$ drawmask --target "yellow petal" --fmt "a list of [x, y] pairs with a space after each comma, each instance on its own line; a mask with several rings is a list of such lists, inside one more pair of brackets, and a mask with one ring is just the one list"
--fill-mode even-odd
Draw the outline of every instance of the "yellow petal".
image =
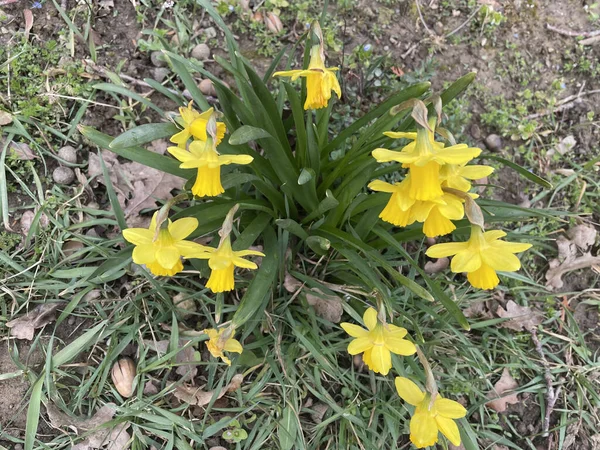
[[182, 162], [185, 162], [196, 159], [191, 153], [185, 150], [178, 147], [171, 147], [173, 146], [167, 148], [168, 152], [178, 160]]
[[473, 272], [468, 273], [467, 277], [472, 286], [476, 288], [487, 290], [495, 288], [499, 283], [499, 279], [495, 271], [489, 266], [483, 263], [480, 268]]
[[181, 131], [172, 136], [170, 139], [171, 142], [176, 143], [180, 145], [184, 144], [188, 141], [191, 136], [190, 132], [186, 129], [185, 129]]
[[387, 324], [387, 327], [386, 334], [390, 334], [388, 335], [398, 338], [402, 338], [407, 334], [407, 330], [401, 327], [399, 327], [393, 324]]
[[391, 197], [386, 206], [382, 211], [379, 216], [383, 220], [396, 226], [404, 227], [414, 222], [414, 220], [412, 217], [412, 212], [410, 207], [403, 211], [399, 205], [398, 197], [399, 199], [399, 195], [396, 191]]
[[461, 165], [466, 163], [476, 157], [481, 153], [481, 149], [477, 148], [470, 148], [464, 144], [459, 144], [459, 145], [448, 147], [436, 153], [434, 160], [439, 163], [444, 164], [456, 164]]
[[249, 155], [220, 155], [218, 158], [219, 164], [223, 165], [236, 164], [242, 165], [249, 164], [253, 161], [253, 157]]
[[368, 184], [368, 188], [374, 191], [390, 193], [396, 192], [397, 190], [396, 186], [392, 184], [385, 182], [381, 180], [373, 180]]
[[411, 405], [415, 406], [421, 403], [425, 397], [425, 394], [414, 382], [407, 378], [403, 377], [395, 377], [395, 385], [399, 396], [406, 402]]
[[175, 242], [174, 245], [180, 253], [184, 258], [209, 259], [212, 253], [215, 249], [211, 247], [204, 246], [200, 244], [190, 241], [184, 241]]
[[373, 347], [373, 344], [371, 340], [368, 336], [357, 338], [352, 340], [348, 346], [347, 350], [350, 355], [354, 355], [362, 353], [369, 349]]
[[134, 263], [142, 265], [142, 264], [146, 264], [154, 262], [156, 260], [155, 255], [155, 248], [151, 243], [146, 245], [140, 245], [135, 247], [133, 251], [132, 258]]
[[232, 264], [230, 267], [224, 269], [216, 270], [212, 270], [208, 281], [205, 286], [210, 289], [213, 293], [217, 293], [221, 292], [230, 291], [234, 289], [234, 269]]
[[386, 337], [384, 341], [385, 341], [385, 347], [391, 352], [400, 355], [404, 356], [408, 356], [416, 353], [416, 349], [415, 345], [411, 342], [407, 340], [394, 337]]
[[451, 265], [451, 270], [456, 273], [467, 272], [467, 273], [472, 272], [480, 268], [482, 264], [482, 260], [479, 252], [474, 252], [469, 250], [465, 250], [458, 253], [452, 258]]
[[239, 257], [250, 256], [259, 256], [263, 257], [266, 255], [260, 251], [252, 250], [247, 249], [249, 250], [245, 250], [235, 251], [233, 252], [235, 256]]
[[389, 350], [383, 346], [373, 346], [370, 352], [371, 365], [368, 367], [372, 370], [377, 373], [381, 373], [383, 375], [387, 375], [392, 366], [391, 358], [391, 354]]
[[364, 312], [363, 317], [363, 319], [364, 323], [368, 330], [373, 330], [377, 324], [378, 323], [377, 316], [377, 312], [374, 308], [370, 307]]
[[484, 237], [486, 241], [490, 244], [499, 239], [506, 236], [506, 232], [499, 230], [491, 230], [484, 233], [483, 234]]
[[170, 269], [174, 267], [180, 260], [180, 254], [176, 247], [172, 246], [173, 247], [166, 247], [158, 249], [155, 253], [156, 259], [158, 263], [166, 269]]
[[441, 258], [451, 256], [456, 254], [467, 249], [469, 245], [467, 242], [453, 243], [448, 243], [436, 244], [428, 248], [426, 252], [426, 255], [432, 258]]
[[194, 140], [189, 146], [189, 150], [192, 155], [197, 158], [203, 158], [205, 153], [207, 149], [207, 142], [202, 140]]
[[480, 179], [490, 175], [490, 174], [494, 172], [494, 168], [489, 166], [481, 165], [470, 165], [463, 167], [460, 171], [460, 175], [465, 178], [472, 180]]
[[301, 69], [299, 70], [279, 71], [274, 73], [272, 76], [274, 77], [278, 76], [287, 77], [291, 77], [299, 75], [306, 71]]
[[426, 236], [431, 238], [439, 236], [447, 235], [456, 229], [456, 227], [451, 220], [442, 215], [439, 208], [433, 208], [424, 223], [423, 228], [423, 232]]
[[411, 178], [409, 194], [412, 198], [425, 201], [432, 200], [442, 196], [444, 194], [441, 188], [441, 183], [439, 173], [440, 165], [434, 161], [421, 166], [411, 164], [409, 168]]
[[455, 401], [438, 396], [435, 401], [434, 406], [439, 415], [443, 416], [450, 419], [458, 419], [466, 416], [467, 411], [461, 404]]
[[168, 227], [169, 232], [175, 241], [179, 241], [184, 239], [192, 233], [198, 226], [198, 220], [195, 218], [188, 217], [179, 219], [172, 223]]
[[243, 348], [239, 341], [235, 340], [237, 339], [229, 338], [226, 342], [224, 346], [224, 350], [230, 352], [241, 353], [243, 352]]
[[379, 162], [392, 162], [392, 161], [409, 163], [416, 159], [407, 155], [401, 153], [403, 152], [394, 151], [383, 148], [377, 148], [372, 152], [372, 156]]
[[233, 260], [233, 264], [237, 267], [248, 269], [256, 269], [258, 268], [257, 264], [251, 261], [246, 260], [240, 257], [234, 256]]
[[435, 418], [436, 423], [439, 430], [454, 446], [459, 446], [461, 441], [460, 437], [460, 433], [458, 427], [454, 421], [454, 420], [437, 415]]
[[357, 338], [367, 336], [369, 332], [363, 328], [357, 325], [349, 323], [341, 323], [340, 325], [349, 336]]
[[403, 138], [412, 140], [416, 140], [417, 138], [417, 133], [415, 132], [384, 132], [383, 134], [391, 138], [395, 139], [399, 139]]
[[213, 168], [201, 167], [198, 170], [198, 174], [195, 182], [192, 188], [192, 193], [198, 197], [211, 196], [216, 196], [224, 192], [224, 188], [222, 187], [221, 180], [220, 167]]
[[418, 448], [423, 448], [434, 445], [438, 440], [438, 428], [435, 418], [428, 412], [418, 412], [413, 415], [410, 422], [410, 441]]
[[512, 253], [498, 249], [490, 249], [481, 253], [481, 257], [482, 261], [496, 271], [514, 272], [520, 269], [521, 265], [519, 258]]
[[153, 232], [147, 229], [143, 228], [130, 228], [123, 230], [123, 237], [129, 242], [135, 245], [147, 245], [151, 244], [154, 236]]
[[166, 268], [157, 262], [147, 263], [146, 266], [151, 273], [157, 276], [172, 276], [178, 273], [183, 269], [183, 265], [181, 261], [177, 261], [177, 262], [174, 266], [170, 268]]
[[494, 241], [491, 245], [494, 250], [498, 250], [513, 253], [519, 253], [527, 250], [532, 247], [532, 244], [526, 243], [516, 243], [501, 241]]
[[213, 253], [209, 259], [209, 267], [214, 270], [219, 270], [227, 268], [230, 266], [233, 267], [232, 259], [229, 255], [225, 255], [221, 253], [217, 250], [217, 251]]

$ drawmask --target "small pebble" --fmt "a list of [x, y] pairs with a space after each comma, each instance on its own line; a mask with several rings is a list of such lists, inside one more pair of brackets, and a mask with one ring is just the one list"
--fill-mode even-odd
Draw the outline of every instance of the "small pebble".
[[53, 172], [53, 179], [56, 183], [68, 185], [72, 183], [75, 179], [75, 174], [73, 170], [69, 167], [59, 166]]
[[159, 83], [165, 80], [169, 74], [169, 69], [165, 67], [158, 67], [153, 70], [153, 79]]
[[21, 233], [25, 235], [29, 232], [29, 230], [31, 227], [35, 214], [34, 212], [29, 210], [24, 212], [20, 220]]
[[201, 61], [205, 60], [210, 58], [210, 49], [207, 45], [202, 43], [195, 46], [192, 51], [191, 54], [192, 57]]
[[200, 91], [205, 95], [216, 96], [217, 94], [212, 81], [208, 79], [205, 79], [200, 82], [199, 87]]
[[216, 38], [217, 37], [217, 33], [215, 28], [213, 27], [209, 27], [204, 29], [204, 33], [208, 39]]
[[485, 144], [488, 149], [492, 151], [498, 151], [502, 148], [502, 142], [501, 137], [495, 134], [491, 134], [487, 136], [485, 140]]
[[470, 128], [470, 133], [473, 138], [477, 140], [479, 140], [481, 137], [481, 131], [478, 125], [477, 124], [473, 124]]
[[77, 153], [75, 149], [71, 146], [65, 146], [61, 148], [60, 148], [58, 152], [58, 157], [68, 163], [75, 164], [77, 163]]
[[152, 64], [156, 67], [165, 67], [168, 65], [162, 52], [158, 51], [155, 51], [150, 54]]

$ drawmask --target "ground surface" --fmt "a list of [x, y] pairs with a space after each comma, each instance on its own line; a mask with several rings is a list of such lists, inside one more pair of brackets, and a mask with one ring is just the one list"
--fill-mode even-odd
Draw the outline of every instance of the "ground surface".
[[[3, 227], [0, 237], [0, 445], [16, 449], [23, 444], [31, 382], [42, 371], [54, 326], [52, 320], [31, 342], [12, 338], [4, 324], [49, 300], [75, 301], [55, 337], [62, 349], [104, 319], [110, 330], [61, 370], [48, 398], [76, 416], [89, 416], [108, 401], [122, 405], [116, 417], [128, 417], [137, 408], [147, 415], [134, 417], [137, 448], [160, 447], [171, 431], [172, 414], [211, 426], [228, 415], [240, 415], [240, 423], [224, 428], [234, 433], [244, 428], [251, 436], [240, 444], [222, 437], [223, 428], [216, 427], [197, 448], [279, 448], [277, 439], [268, 439], [281, 421], [282, 409], [292, 400], [307, 448], [370, 448], [340, 416], [357, 411], [368, 419], [378, 401], [379, 388], [392, 392], [388, 383], [356, 371], [356, 377], [372, 391], [353, 401], [354, 372], [349, 357], [341, 356], [347, 343], [335, 324], [318, 331], [301, 304], [275, 309], [249, 341], [248, 359], [238, 366], [259, 385], [250, 392], [217, 400], [210, 415], [162, 394], [168, 380], [181, 380], [180, 367], [198, 367], [196, 383], [216, 387], [220, 375], [201, 344], [183, 361], [155, 357], [151, 342], [169, 342], [174, 318], [164, 300], [182, 292], [196, 304], [189, 315], [178, 313], [180, 332], [189, 340], [206, 325], [205, 315], [216, 303], [181, 282], [163, 293], [148, 279], [126, 268], [118, 268], [106, 282], [78, 289], [77, 281], [121, 247], [104, 184], [90, 181], [89, 154], [98, 150], [77, 132], [77, 124], [92, 126], [113, 137], [133, 125], [159, 121], [160, 115], [137, 100], [92, 85], [101, 82], [119, 83], [170, 112], [177, 104], [149, 88], [145, 78], [181, 92], [183, 87], [169, 67], [154, 53], [162, 47], [157, 35], [186, 58], [198, 43], [207, 43], [211, 51], [203, 67], [232, 84], [211, 56], [226, 56], [223, 34], [198, 5], [190, 1], [169, 2], [106, 0], [90, 5], [69, 0], [59, 10], [52, 1], [0, 4], [0, 111], [11, 111], [24, 132], [3, 129], [0, 142], [19, 141], [31, 150], [6, 156]], [[461, 306], [478, 325], [470, 333], [426, 328], [440, 358], [436, 369], [450, 391], [471, 405], [469, 421], [479, 432], [481, 449], [599, 449], [600, 361], [598, 263], [563, 276], [563, 286], [546, 289], [547, 262], [557, 256], [556, 238], [578, 225], [596, 230], [600, 219], [598, 204], [600, 115], [600, 43], [578, 44], [600, 28], [600, 6], [592, 1], [490, 0], [390, 0], [379, 2], [348, 0], [330, 3], [325, 20], [329, 64], [340, 66], [343, 94], [331, 132], [342, 129], [348, 116], [362, 114], [393, 91], [417, 81], [430, 80], [435, 91], [469, 71], [477, 71], [476, 81], [466, 94], [446, 109], [446, 126], [458, 139], [487, 149], [485, 154], [507, 158], [551, 181], [553, 189], [543, 188], [490, 160], [499, 169], [489, 180], [487, 196], [526, 208], [551, 208], [565, 213], [510, 225], [518, 236], [535, 236], [536, 249], [523, 259], [526, 283], [510, 279], [508, 289], [471, 295]], [[322, 2], [308, 0], [266, 2], [222, 2], [218, 6], [245, 54], [263, 73], [283, 44], [293, 44], [322, 7]], [[543, 313], [541, 336], [554, 385], [562, 388], [551, 419], [549, 437], [542, 435], [547, 396], [543, 365], [529, 333], [497, 326], [497, 310], [512, 300]], [[137, 369], [145, 372], [146, 397], [126, 405], [110, 384], [109, 367], [119, 354], [140, 357], [147, 358]], [[506, 367], [516, 382], [518, 399], [501, 413], [484, 406], [487, 395]], [[73, 184], [54, 183], [52, 173], [62, 162], [56, 156], [59, 148], [68, 144], [77, 149]], [[38, 434], [40, 442], [54, 442], [53, 448], [68, 448], [68, 435], [52, 427], [43, 405]], [[316, 340], [333, 349], [314, 359], [293, 337], [301, 327], [312, 328]], [[387, 424], [374, 448], [407, 448], [406, 426], [393, 433]], [[276, 34], [258, 16], [276, 11], [281, 16], [283, 30]], [[277, 352], [263, 369], [256, 369], [262, 348], [275, 346]], [[594, 237], [588, 246], [575, 248], [576, 256], [599, 251]], [[324, 361], [345, 367], [343, 376], [329, 370]], [[28, 31], [24, 10], [32, 11], [33, 23]], [[30, 227], [37, 229], [35, 239], [24, 242]], [[23, 216], [43, 205], [44, 215]]]

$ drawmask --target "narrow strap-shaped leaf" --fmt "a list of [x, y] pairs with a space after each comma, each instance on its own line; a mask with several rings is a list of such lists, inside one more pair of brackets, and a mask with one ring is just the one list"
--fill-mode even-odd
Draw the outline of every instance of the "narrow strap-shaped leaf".
[[265, 130], [261, 128], [255, 127], [248, 125], [243, 125], [232, 133], [229, 139], [229, 143], [232, 145], [238, 145], [245, 144], [251, 141], [255, 141], [262, 138], [274, 138], [271, 134]]
[[235, 240], [233, 244], [233, 249], [237, 251], [240, 250], [247, 250], [256, 240], [273, 219], [269, 214], [260, 213], [253, 219], [251, 223], [244, 227], [242, 232]]
[[155, 90], [171, 100], [178, 106], [182, 106], [186, 104], [183, 95], [173, 92], [155, 80], [150, 78], [144, 78], [144, 82], [148, 84]]
[[98, 150], [98, 156], [100, 161], [104, 179], [104, 181], [109, 199], [118, 224], [120, 229], [123, 230], [127, 228], [127, 224], [126, 222], [124, 213], [119, 203], [107, 169], [103, 158], [102, 157], [102, 152]]
[[180, 130], [172, 123], [150, 123], [137, 126], [123, 133], [115, 138], [109, 145], [111, 149], [130, 147], [141, 145], [176, 134]]
[[[267, 84], [270, 79], [275, 71], [279, 63], [288, 50], [290, 45], [285, 45], [279, 52], [272, 61], [265, 73], [262, 80], [264, 84]], [[297, 44], [293, 46], [295, 48]], [[291, 53], [293, 54], [293, 49]]]
[[307, 165], [307, 140], [306, 127], [304, 119], [304, 113], [300, 98], [294, 88], [288, 83], [281, 81], [280, 83], [284, 86], [292, 111], [296, 132], [296, 145], [295, 152], [296, 158], [300, 167], [303, 167]]
[[98, 83], [92, 86], [95, 89], [101, 90], [106, 92], [120, 94], [133, 99], [154, 110], [162, 116], [164, 117], [165, 114], [164, 111], [146, 98], [122, 86], [118, 86], [114, 84], [108, 83]]
[[169, 60], [172, 66], [174, 71], [179, 77], [188, 91], [189, 91], [192, 98], [202, 110], [209, 110], [210, 105], [200, 90], [196, 82], [193, 78], [186, 66], [176, 59], [171, 57], [170, 52], [162, 51]]
[[527, 179], [547, 189], [552, 189], [553, 185], [548, 181], [544, 179], [515, 163], [509, 160], [493, 155], [486, 154], [485, 157], [486, 159], [490, 159], [501, 163], [506, 166], [511, 168]]

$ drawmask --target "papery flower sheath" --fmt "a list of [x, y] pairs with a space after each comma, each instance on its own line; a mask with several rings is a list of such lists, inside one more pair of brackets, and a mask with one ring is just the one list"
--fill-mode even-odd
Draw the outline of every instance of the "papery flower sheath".
[[467, 411], [462, 405], [455, 401], [441, 397], [438, 393], [431, 403], [431, 395], [423, 391], [413, 382], [407, 378], [401, 377], [396, 377], [395, 384], [399, 396], [408, 403], [416, 407], [410, 422], [410, 440], [418, 449], [432, 446], [438, 442], [438, 435], [440, 431], [454, 446], [459, 446], [461, 441], [459, 429], [454, 420], [464, 417]]
[[352, 355], [363, 354], [362, 358], [364, 362], [373, 372], [387, 375], [392, 366], [391, 353], [407, 356], [416, 353], [416, 346], [411, 342], [403, 338], [407, 333], [406, 329], [390, 324], [383, 323], [378, 320], [377, 313], [374, 308], [370, 307], [364, 312], [363, 319], [366, 329], [354, 324], [348, 323], [341, 323], [340, 325], [348, 334], [354, 338], [348, 346], [348, 352]]
[[466, 272], [468, 280], [473, 287], [484, 289], [492, 289], [498, 285], [499, 281], [496, 271], [514, 272], [520, 269], [521, 265], [519, 258], [515, 254], [530, 249], [531, 243], [512, 243], [499, 240], [507, 234], [499, 229], [485, 232], [477, 225], [472, 225], [470, 239], [466, 242], [442, 243], [431, 246], [426, 253], [430, 258], [439, 258], [453, 256], [451, 263], [451, 270], [456, 273]]
[[152, 274], [159, 276], [172, 276], [184, 269], [180, 258], [194, 258], [205, 254], [214, 249], [189, 241], [184, 240], [199, 226], [196, 218], [182, 218], [173, 222], [169, 221], [163, 224], [156, 235], [156, 218], [158, 213], [155, 213], [148, 229], [142, 228], [130, 228], [123, 230], [123, 237], [129, 242], [135, 245], [132, 256], [133, 260], [136, 264], [145, 265]]
[[325, 68], [323, 51], [320, 45], [316, 45], [311, 48], [311, 56], [308, 68], [304, 70], [292, 70], [275, 72], [273, 76], [291, 77], [291, 81], [295, 81], [300, 77], [305, 77], [307, 81], [306, 86], [307, 94], [304, 109], [318, 109], [326, 107], [331, 97], [331, 91], [335, 92], [340, 99], [341, 97], [341, 89], [335, 73], [339, 68]]

